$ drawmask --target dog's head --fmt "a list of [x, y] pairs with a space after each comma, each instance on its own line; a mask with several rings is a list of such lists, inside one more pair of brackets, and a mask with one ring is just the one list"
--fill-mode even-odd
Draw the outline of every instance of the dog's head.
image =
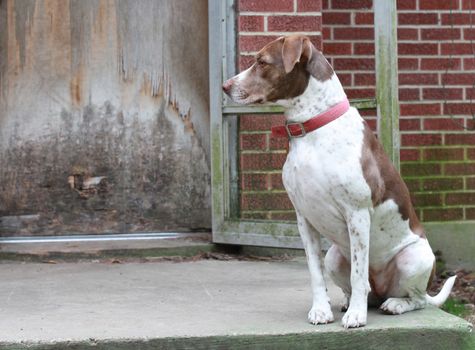
[[223, 90], [235, 102], [241, 104], [262, 103], [288, 99], [298, 96], [303, 93], [311, 76], [320, 81], [329, 80], [333, 74], [333, 70], [320, 51], [315, 48], [308, 37], [300, 35], [293, 35], [279, 38], [265, 46], [256, 54], [254, 63], [251, 67], [226, 81], [223, 85]]

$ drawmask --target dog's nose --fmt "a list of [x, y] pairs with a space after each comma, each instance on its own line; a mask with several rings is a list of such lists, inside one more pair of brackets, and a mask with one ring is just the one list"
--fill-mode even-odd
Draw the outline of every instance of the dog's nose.
[[228, 95], [231, 90], [233, 82], [232, 79], [227, 79], [229, 80], [225, 81], [222, 87], [224, 92]]

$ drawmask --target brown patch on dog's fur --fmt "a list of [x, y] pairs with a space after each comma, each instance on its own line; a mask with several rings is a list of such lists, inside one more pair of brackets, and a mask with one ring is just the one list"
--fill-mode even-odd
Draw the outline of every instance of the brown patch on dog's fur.
[[425, 238], [425, 234], [423, 228], [418, 219], [410, 199], [410, 195], [406, 185], [384, 151], [382, 146], [373, 133], [365, 121], [364, 126], [364, 142], [361, 163], [365, 179], [371, 189], [373, 206], [377, 205], [391, 198], [397, 204], [403, 220], [409, 220], [410, 230], [421, 237]]

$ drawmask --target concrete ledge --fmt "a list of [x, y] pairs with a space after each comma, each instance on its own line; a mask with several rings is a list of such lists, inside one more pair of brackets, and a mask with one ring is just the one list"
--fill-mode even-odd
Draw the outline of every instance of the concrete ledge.
[[[321, 326], [307, 324], [306, 315], [311, 302], [308, 273], [304, 259], [283, 262], [217, 261], [202, 261], [183, 263], [133, 263], [127, 264], [81, 263], [45, 264], [4, 263], [0, 265], [0, 278], [2, 285], [0, 292], [0, 349], [76, 349], [143, 349], [316, 349], [415, 349], [419, 350], [474, 349], [475, 343], [468, 322], [434, 308], [430, 308], [398, 316], [383, 315], [377, 310], [371, 310], [366, 328], [345, 331], [340, 324], [342, 313], [334, 308], [335, 323]], [[328, 289], [333, 304], [337, 305], [343, 296], [334, 285], [329, 284]]]
[[74, 241], [66, 242], [61, 241], [35, 242], [24, 243], [20, 241], [12, 243], [0, 241], [0, 260], [10, 260], [32, 262], [41, 262], [48, 260], [73, 261], [114, 258], [119, 258], [123, 257], [130, 258], [146, 258], [174, 256], [189, 257], [202, 253], [216, 251], [217, 247], [211, 243], [211, 234], [207, 233], [191, 233], [180, 238], [160, 239], [147, 239], [109, 240]]

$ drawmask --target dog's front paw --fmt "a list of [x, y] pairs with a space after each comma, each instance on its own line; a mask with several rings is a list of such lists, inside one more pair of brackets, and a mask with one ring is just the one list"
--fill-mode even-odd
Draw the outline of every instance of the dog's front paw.
[[312, 306], [312, 307], [308, 314], [308, 319], [311, 324], [325, 324], [330, 323], [334, 321], [334, 317], [329, 303], [325, 303], [322, 305], [316, 305]]
[[342, 319], [342, 325], [346, 328], [352, 328], [361, 327], [365, 325], [366, 325], [367, 319], [367, 310], [365, 309], [358, 309], [350, 306], [345, 314]]

